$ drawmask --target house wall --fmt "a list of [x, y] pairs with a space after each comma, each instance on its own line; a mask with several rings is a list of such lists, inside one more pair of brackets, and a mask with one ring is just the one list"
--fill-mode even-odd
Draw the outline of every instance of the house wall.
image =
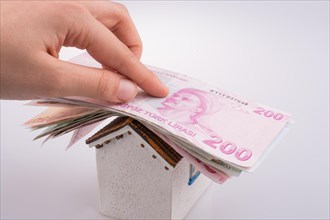
[[169, 166], [148, 144], [131, 129], [127, 127], [118, 132], [123, 132], [125, 129], [130, 131], [131, 135], [126, 133], [118, 139], [112, 137], [119, 134], [113, 133], [93, 143], [101, 143], [108, 139], [113, 138], [110, 143], [104, 145], [102, 148], [96, 149], [96, 155], [100, 193], [100, 210], [102, 214], [118, 219], [171, 219], [172, 179], [172, 175], [173, 169], [164, 169], [165, 166]]
[[189, 175], [190, 164], [184, 157], [177, 165], [173, 172], [172, 191], [172, 219], [183, 219], [187, 214], [200, 197], [211, 184], [211, 180], [202, 174], [199, 175], [192, 185], [188, 185]]

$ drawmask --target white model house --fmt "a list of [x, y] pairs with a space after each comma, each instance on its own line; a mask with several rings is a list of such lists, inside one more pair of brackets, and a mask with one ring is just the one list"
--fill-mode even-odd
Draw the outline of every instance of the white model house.
[[87, 140], [85, 141], [91, 147], [96, 147], [96, 155], [97, 167], [100, 195], [100, 212], [104, 215], [117, 219], [181, 219], [185, 217], [188, 212], [210, 184], [210, 180], [201, 174], [191, 185], [193, 174], [192, 166], [166, 143], [151, 131], [144, 126], [140, 122], [128, 117], [118, 117], [113, 121]]

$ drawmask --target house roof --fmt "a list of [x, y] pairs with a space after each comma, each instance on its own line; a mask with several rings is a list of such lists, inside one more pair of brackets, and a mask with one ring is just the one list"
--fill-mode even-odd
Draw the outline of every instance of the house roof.
[[119, 130], [124, 127], [128, 125], [146, 141], [158, 154], [162, 157], [173, 167], [175, 167], [177, 163], [181, 160], [182, 156], [173, 149], [173, 148], [157, 135], [142, 124], [138, 121], [132, 118], [126, 116], [122, 116], [115, 119], [92, 136], [86, 140], [86, 144], [90, 144], [114, 132]]

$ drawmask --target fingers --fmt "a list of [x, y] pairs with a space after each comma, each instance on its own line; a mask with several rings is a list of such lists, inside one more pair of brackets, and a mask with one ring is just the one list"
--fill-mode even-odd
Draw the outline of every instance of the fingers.
[[80, 47], [78, 48], [86, 49], [98, 62], [115, 70], [135, 82], [140, 87], [152, 96], [163, 97], [168, 94], [168, 89], [158, 78], [155, 74], [150, 71], [139, 61], [138, 57], [134, 55], [134, 53], [109, 30], [92, 16], [87, 14], [84, 17], [79, 15], [80, 20], [77, 22], [69, 30], [66, 41], [66, 45]]
[[107, 1], [83, 1], [79, 2], [83, 6], [88, 9], [93, 16], [95, 18], [105, 26], [122, 42], [140, 59], [142, 52], [142, 42], [137, 31], [135, 26], [130, 16], [126, 7], [121, 4]]
[[[137, 87], [135, 83], [128, 79], [118, 74], [108, 70], [88, 67], [83, 66], [59, 60], [49, 56], [46, 62], [55, 69], [57, 89], [53, 89], [54, 93], [49, 95], [53, 97], [80, 96], [109, 101], [115, 103], [122, 102], [126, 102], [134, 98], [137, 93]], [[49, 83], [48, 87], [53, 88], [52, 82], [47, 82]], [[52, 91], [52, 89], [47, 90]]]

